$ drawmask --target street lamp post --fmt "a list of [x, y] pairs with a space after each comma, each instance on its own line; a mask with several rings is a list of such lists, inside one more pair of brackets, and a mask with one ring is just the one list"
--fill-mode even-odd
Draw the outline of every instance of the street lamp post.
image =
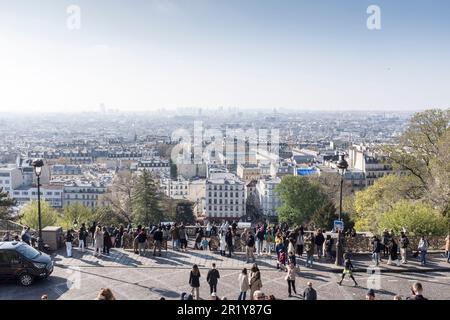
[[[340, 177], [340, 184], [339, 217], [339, 221], [342, 221], [342, 208], [343, 188], [344, 176], [348, 167], [348, 164], [344, 157], [346, 156], [344, 155], [340, 155], [340, 159], [338, 163], [337, 162], [337, 167], [339, 171]], [[340, 266], [343, 262], [343, 250], [344, 252], [343, 245], [344, 240], [343, 237], [343, 230], [339, 229], [338, 232], [338, 239], [336, 245], [336, 265]]]
[[42, 171], [42, 167], [44, 166], [43, 160], [39, 159], [32, 161], [32, 166], [34, 167], [34, 171], [36, 175], [37, 179], [37, 183], [38, 201], [38, 223], [39, 231], [38, 229], [39, 234], [38, 243], [38, 248], [41, 252], [43, 250], [42, 229], [41, 209], [40, 196], [40, 176]]

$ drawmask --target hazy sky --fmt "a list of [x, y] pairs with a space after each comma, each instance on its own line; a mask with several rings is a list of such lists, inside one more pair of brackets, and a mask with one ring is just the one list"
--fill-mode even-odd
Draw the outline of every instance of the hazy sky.
[[[138, 110], [191, 106], [206, 107], [229, 106], [263, 108], [283, 107], [301, 109], [358, 109], [410, 110], [431, 107], [450, 107], [450, 1], [386, 0], [316, 0], [312, 1], [290, 0], [95, 0], [0, 0], [0, 111], [61, 111], [94, 110], [103, 102], [108, 107], [124, 110]], [[366, 8], [373, 3], [381, 7], [381, 30], [368, 30]], [[69, 15], [66, 11], [69, 4], [81, 7], [81, 30], [68, 30], [66, 23]]]

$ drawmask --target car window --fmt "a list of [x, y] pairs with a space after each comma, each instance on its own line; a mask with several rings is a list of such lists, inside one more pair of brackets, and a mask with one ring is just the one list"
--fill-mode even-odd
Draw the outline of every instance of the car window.
[[33, 259], [40, 255], [39, 251], [38, 251], [32, 247], [26, 244], [25, 244], [18, 246], [16, 249], [18, 252], [24, 256], [29, 259]]
[[14, 251], [6, 250], [2, 250], [4, 251], [0, 251], [0, 265], [5, 265], [16, 264], [20, 262], [19, 255]]

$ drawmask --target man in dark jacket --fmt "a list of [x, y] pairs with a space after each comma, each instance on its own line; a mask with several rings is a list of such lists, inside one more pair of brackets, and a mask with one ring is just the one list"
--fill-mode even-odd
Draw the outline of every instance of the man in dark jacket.
[[247, 263], [249, 263], [249, 259], [252, 258], [253, 262], [255, 262], [254, 253], [255, 238], [251, 232], [252, 231], [248, 231], [248, 233], [246, 243], [246, 253]]
[[228, 248], [229, 253], [228, 257], [232, 257], [231, 256], [233, 249], [233, 236], [231, 227], [229, 227], [228, 230], [225, 235], [225, 241]]
[[379, 240], [377, 236], [375, 234], [372, 239], [372, 259], [377, 267], [379, 265], [380, 257], [381, 245]]
[[207, 279], [206, 279], [210, 287], [210, 293], [217, 293], [217, 286], [218, 280], [220, 277], [219, 271], [216, 268], [216, 264], [214, 263], [212, 263], [212, 269], [209, 270], [207, 275]]
[[156, 254], [156, 250], [158, 249], [158, 256], [161, 256], [161, 252], [163, 237], [163, 233], [161, 230], [161, 228], [157, 228], [155, 232], [153, 234], [154, 243], [154, 247], [153, 256], [157, 255]]
[[94, 234], [96, 230], [96, 222], [94, 221], [89, 229], [89, 233], [91, 234], [92, 244], [93, 247], [94, 245], [95, 240], [94, 238]]
[[303, 295], [303, 300], [317, 300], [317, 295], [316, 290], [312, 288], [312, 283], [310, 282], [307, 283], [307, 288], [304, 290]]
[[323, 254], [323, 244], [325, 240], [325, 239], [321, 230], [319, 229], [318, 229], [314, 240], [316, 246], [318, 258], [320, 260]]
[[87, 241], [86, 243], [88, 233], [86, 230], [85, 224], [83, 222], [80, 228], [78, 233], [79, 241], [79, 248], [77, 249], [81, 249], [82, 252], [84, 252], [84, 249], [87, 248]]

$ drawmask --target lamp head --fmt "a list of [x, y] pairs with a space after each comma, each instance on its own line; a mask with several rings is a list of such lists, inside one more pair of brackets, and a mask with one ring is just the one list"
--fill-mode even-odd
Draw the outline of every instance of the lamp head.
[[341, 175], [345, 174], [346, 171], [348, 167], [348, 162], [344, 159], [345, 155], [342, 154], [338, 157], [340, 157], [340, 159], [337, 164], [337, 167]]
[[42, 171], [42, 167], [44, 166], [44, 163], [42, 159], [37, 159], [32, 162], [32, 167], [33, 165], [35, 173], [38, 177], [40, 176]]

